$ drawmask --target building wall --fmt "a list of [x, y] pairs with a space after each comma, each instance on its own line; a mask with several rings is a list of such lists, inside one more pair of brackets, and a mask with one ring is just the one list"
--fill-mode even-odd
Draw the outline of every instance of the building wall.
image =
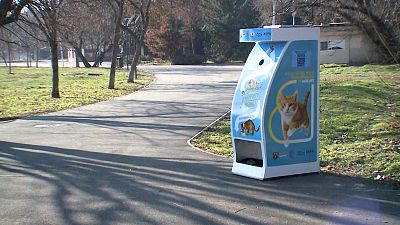
[[357, 28], [353, 26], [321, 26], [321, 38], [320, 36], [321, 47], [322, 47], [327, 42], [332, 43], [330, 42], [342, 41], [340, 46], [345, 48], [340, 49], [340, 47], [325, 50], [321, 49], [320, 56], [320, 63], [335, 63], [356, 64], [379, 63], [381, 60], [380, 53], [376, 51], [374, 46], [371, 42], [366, 35], [365, 35]]

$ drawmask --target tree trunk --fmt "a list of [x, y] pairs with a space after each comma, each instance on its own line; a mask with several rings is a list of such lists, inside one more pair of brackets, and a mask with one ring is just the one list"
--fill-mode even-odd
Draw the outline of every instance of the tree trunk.
[[120, 5], [119, 3], [119, 8], [118, 12], [116, 16], [117, 16], [115, 23], [115, 27], [113, 40], [112, 55], [110, 73], [109, 84], [108, 88], [110, 89], [114, 89], [115, 87], [115, 78], [116, 64], [116, 60], [118, 52], [118, 48], [119, 48], [118, 44], [121, 36], [120, 31], [120, 26], [122, 19], [123, 10], [124, 0], [121, 0]]
[[126, 64], [126, 68], [128, 72], [129, 70], [129, 56], [131, 52], [130, 51], [130, 40], [126, 41], [125, 51], [126, 53], [126, 62], [127, 62]]
[[75, 54], [74, 52], [75, 58], [76, 69], [77, 68], [81, 67], [80, 66], [79, 61], [79, 59], [76, 53], [76, 51], [74, 48]]
[[36, 68], [38, 68], [39, 52], [39, 47], [37, 46], [39, 46], [37, 42], [36, 53]]
[[29, 68], [29, 51], [27, 50], [26, 54], [26, 58], [27, 68]]
[[195, 55], [195, 49], [194, 44], [194, 40], [193, 39], [195, 38], [192, 38], [191, 41], [192, 55]]
[[9, 70], [9, 74], [12, 74], [12, 70], [11, 55], [11, 50], [10, 43], [7, 43], [8, 51], [8, 56], [9, 66], [8, 64]]
[[59, 81], [58, 54], [58, 45], [56, 40], [49, 40], [50, 44], [51, 51], [51, 55], [52, 73], [53, 71], [52, 78], [52, 97], [55, 98], [60, 98], [59, 87]]
[[139, 62], [141, 51], [141, 40], [135, 40], [134, 43], [134, 52], [132, 60], [131, 68], [129, 74], [127, 83], [133, 83], [136, 78], [137, 80], [137, 66]]
[[30, 52], [29, 57], [29, 67], [33, 67], [32, 66], [33, 52]]
[[7, 66], [8, 68], [8, 63], [6, 57], [5, 59], [5, 55], [3, 51], [0, 53], [2, 53], [1, 56], [4, 62], [6, 68]]
[[111, 50], [111, 49], [113, 45], [111, 44], [103, 51], [102, 51], [96, 59], [96, 60], [92, 66], [94, 67], [98, 67], [101, 61], [102, 63], [105, 56], [106, 53]]
[[137, 69], [136, 65], [133, 64], [133, 60], [132, 63], [131, 68], [129, 73], [127, 82], [130, 83], [134, 83], [135, 79], [137, 76]]
[[82, 53], [82, 49], [80, 48], [74, 48], [75, 50], [75, 54], [77, 59], [78, 57], [79, 55], [79, 57], [83, 63], [86, 68], [88, 68], [92, 67], [86, 58]]

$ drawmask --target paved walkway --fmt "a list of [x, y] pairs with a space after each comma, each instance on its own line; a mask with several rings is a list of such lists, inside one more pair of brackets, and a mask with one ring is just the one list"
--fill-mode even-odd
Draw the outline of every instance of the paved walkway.
[[296, 176], [260, 181], [237, 176], [231, 174], [231, 160], [207, 154], [191, 149], [185, 141], [220, 115], [228, 110], [240, 67], [214, 67], [209, 66], [187, 67], [145, 67], [158, 75], [156, 82], [146, 89], [115, 100], [9, 122], [0, 122], [0, 224], [297, 224], [397, 224], [400, 219], [400, 192], [383, 189], [360, 179], [319, 174]]

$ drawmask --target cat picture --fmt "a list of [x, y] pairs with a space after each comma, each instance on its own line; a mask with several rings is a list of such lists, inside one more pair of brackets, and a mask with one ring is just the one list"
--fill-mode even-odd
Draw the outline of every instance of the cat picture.
[[308, 105], [308, 99], [310, 94], [309, 90], [305, 95], [303, 103], [297, 101], [298, 95], [297, 90], [292, 96], [286, 96], [279, 93], [278, 99], [278, 103], [279, 103], [278, 107], [281, 117], [282, 128], [284, 141], [284, 146], [288, 148], [288, 141], [289, 137], [293, 135], [294, 132], [300, 128], [304, 128], [305, 135], [308, 136], [309, 120], [308, 111], [307, 113]]
[[255, 126], [252, 120], [248, 119], [248, 120], [241, 124], [241, 131], [242, 133], [246, 131], [248, 131], [245, 133], [249, 134], [254, 135], [254, 133], [259, 131], [260, 127], [259, 125], [257, 129], [255, 129]]

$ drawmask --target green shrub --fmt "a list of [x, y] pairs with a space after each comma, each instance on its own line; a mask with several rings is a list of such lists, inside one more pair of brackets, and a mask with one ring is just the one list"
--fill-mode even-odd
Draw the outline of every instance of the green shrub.
[[206, 60], [205, 56], [194, 54], [189, 54], [187, 55], [181, 55], [175, 56], [172, 60], [172, 64], [177, 65], [198, 65], [203, 64]]

